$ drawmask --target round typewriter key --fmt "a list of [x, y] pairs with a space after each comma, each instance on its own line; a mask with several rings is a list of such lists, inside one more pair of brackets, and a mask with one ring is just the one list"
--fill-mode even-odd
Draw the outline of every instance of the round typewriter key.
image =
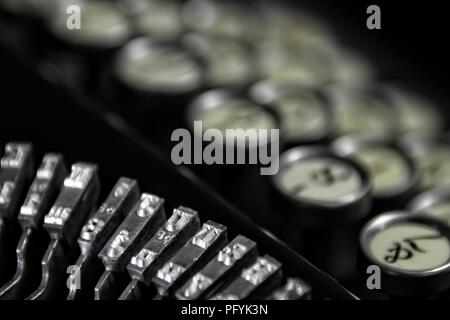
[[422, 172], [420, 187], [423, 191], [424, 190], [441, 186], [450, 185], [450, 146], [448, 140], [444, 138], [434, 138], [430, 136], [410, 136], [403, 139], [402, 142], [409, 155], [416, 163], [418, 167]]
[[277, 121], [273, 114], [257, 104], [246, 98], [227, 90], [216, 89], [204, 93], [194, 100], [191, 104], [188, 111], [188, 120], [192, 126], [194, 121], [198, 120], [202, 121], [203, 130], [212, 129], [220, 129], [225, 137], [226, 129], [273, 129], [277, 127]]
[[326, 148], [318, 147], [298, 147], [285, 151], [280, 158], [280, 168], [278, 174], [271, 177], [275, 188], [291, 209], [290, 213], [294, 219], [303, 224], [310, 224], [318, 226], [324, 226], [337, 222], [343, 224], [359, 220], [368, 214], [370, 203], [371, 181], [365, 169], [352, 160], [337, 155]]
[[298, 145], [303, 144], [308, 144], [325, 140], [329, 137], [332, 129], [331, 124], [331, 115], [329, 109], [324, 100], [312, 91], [300, 87], [284, 85], [273, 81], [266, 80], [257, 83], [250, 88], [250, 94], [253, 100], [272, 109], [279, 116], [283, 137], [286, 143]]
[[284, 222], [283, 237], [290, 245], [299, 250], [314, 263], [340, 280], [350, 278], [355, 264], [356, 254], [355, 224], [366, 216], [369, 212], [371, 204], [371, 182], [368, 174], [363, 167], [354, 161], [337, 155], [325, 147], [297, 147], [286, 151], [280, 156], [280, 167], [278, 173], [271, 177], [273, 189], [273, 208], [270, 212], [277, 212], [284, 215]]
[[392, 112], [384, 101], [374, 93], [368, 90], [350, 89], [345, 89], [341, 87], [335, 87], [328, 90], [328, 95], [332, 108], [333, 116], [335, 120], [335, 136], [338, 137], [351, 134], [368, 136], [383, 137], [389, 138], [395, 136], [396, 128], [395, 118]]
[[332, 43], [334, 38], [330, 29], [324, 22], [317, 17], [303, 10], [292, 10], [292, 8], [273, 3], [266, 3], [261, 4], [260, 8], [264, 23], [264, 27], [262, 37], [267, 40], [284, 42], [296, 45], [300, 45], [306, 42], [311, 42]]
[[408, 207], [412, 212], [423, 213], [429, 214], [446, 222], [450, 225], [450, 186], [447, 186], [427, 191], [420, 194], [411, 201]]
[[121, 84], [130, 89], [136, 94], [142, 94], [146, 96], [150, 96], [182, 97], [187, 94], [190, 94], [202, 85], [202, 73], [196, 61], [188, 54], [182, 50], [174, 46], [158, 44], [151, 41], [147, 38], [138, 38], [129, 42], [118, 54], [115, 65], [114, 72]]
[[336, 49], [336, 57], [334, 63], [334, 80], [338, 85], [342, 85], [348, 87], [366, 87], [378, 77], [377, 72], [375, 67], [366, 56], [346, 48], [342, 49]]
[[386, 92], [387, 96], [397, 114], [399, 130], [402, 134], [424, 135], [436, 134], [442, 131], [444, 126], [444, 118], [440, 113], [438, 108], [434, 104], [417, 94], [400, 89], [391, 87], [387, 87]]
[[257, 61], [260, 74], [262, 78], [293, 85], [303, 86], [309, 88], [318, 88], [331, 82], [333, 77], [333, 56], [318, 44], [308, 43], [301, 45], [290, 45], [286, 43], [271, 41], [267, 41], [259, 44], [257, 50]]
[[117, 6], [110, 2], [94, 0], [96, 1], [80, 2], [76, 4], [80, 7], [80, 27], [68, 28], [68, 15], [66, 11], [67, 7], [63, 6], [57, 10], [50, 18], [49, 23], [49, 28], [53, 35], [63, 42], [72, 45], [82, 48], [94, 49], [107, 49], [116, 48], [124, 44], [131, 35], [131, 28], [127, 17], [119, 10]]
[[[261, 173], [274, 163], [273, 156], [270, 163], [263, 163], [261, 154], [273, 155], [278, 152], [279, 139], [278, 132], [278, 120], [273, 113], [257, 104], [245, 96], [235, 91], [224, 89], [215, 89], [203, 93], [190, 103], [186, 117], [187, 127], [191, 129], [196, 140], [201, 139], [204, 149], [210, 149], [212, 144], [202, 137], [214, 132], [214, 145], [222, 151], [222, 157], [217, 160], [212, 159], [201, 164], [214, 164], [206, 166], [194, 166], [193, 168], [204, 179], [227, 195], [231, 194], [240, 196], [247, 192], [253, 192], [254, 190], [244, 190], [247, 182], [252, 181], [260, 181]], [[218, 134], [222, 138], [217, 140]], [[236, 186], [230, 189], [230, 185]]]
[[178, 2], [169, 0], [121, 0], [119, 3], [124, 11], [130, 18], [131, 23], [138, 34], [145, 36], [149, 36], [157, 40], [176, 40], [182, 33], [184, 29], [181, 19], [181, 6]]
[[188, 29], [198, 32], [232, 37], [242, 39], [253, 40], [260, 30], [258, 20], [254, 13], [254, 8], [237, 2], [201, 0], [190, 0], [185, 3], [182, 12], [182, 18]]
[[229, 37], [194, 34], [189, 34], [183, 38], [183, 43], [206, 63], [205, 78], [207, 87], [219, 87], [224, 86], [238, 88], [246, 86], [256, 78], [256, 67], [254, 63], [251, 48], [243, 42]]
[[366, 265], [374, 265], [379, 266], [381, 273], [381, 289], [392, 296], [410, 296], [425, 297], [434, 295], [450, 287], [450, 230], [448, 225], [439, 220], [426, 215], [400, 211], [394, 211], [377, 216], [367, 223], [360, 235], [360, 265], [366, 277]]
[[355, 137], [347, 136], [336, 140], [333, 144], [333, 149], [339, 154], [352, 157], [366, 167], [373, 181], [373, 194], [375, 202], [376, 211], [392, 209], [402, 207], [407, 203], [417, 190], [420, 179], [420, 173], [414, 162], [409, 158], [401, 147], [384, 139], [369, 137]]

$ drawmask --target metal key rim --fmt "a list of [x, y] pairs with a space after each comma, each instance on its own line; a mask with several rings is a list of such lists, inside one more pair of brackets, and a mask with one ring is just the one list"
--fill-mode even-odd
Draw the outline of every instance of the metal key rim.
[[368, 258], [368, 260], [374, 263], [376, 262], [383, 267], [384, 271], [390, 276], [401, 278], [407, 277], [420, 278], [425, 278], [435, 276], [441, 274], [446, 274], [450, 273], [450, 257], [444, 265], [428, 270], [410, 271], [399, 268], [393, 267], [381, 262], [374, 256], [370, 247], [371, 241], [377, 233], [382, 231], [393, 225], [405, 222], [415, 222], [419, 224], [435, 227], [445, 235], [450, 243], [450, 228], [444, 223], [438, 219], [429, 216], [422, 213], [413, 213], [406, 211], [393, 211], [379, 215], [370, 220], [363, 228], [360, 234], [359, 243], [364, 255]]

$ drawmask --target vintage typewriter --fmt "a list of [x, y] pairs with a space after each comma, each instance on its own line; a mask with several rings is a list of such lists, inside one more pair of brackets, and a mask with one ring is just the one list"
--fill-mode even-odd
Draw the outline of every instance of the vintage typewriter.
[[[293, 7], [269, 1], [121, 0], [102, 1], [0, 0], [0, 50], [3, 96], [0, 131], [0, 144], [3, 148], [0, 172], [0, 299], [135, 300], [143, 299], [284, 300], [401, 299], [405, 298], [446, 299], [450, 293], [450, 154], [443, 98], [406, 79], [392, 79], [383, 75], [383, 68], [371, 60], [376, 53], [363, 53], [347, 45], [323, 19], [297, 6]], [[204, 123], [199, 135], [210, 128], [222, 133], [227, 129], [279, 129], [277, 173], [262, 176], [260, 164], [191, 164], [174, 164], [172, 155], [176, 142], [172, 133], [181, 128], [196, 138], [195, 120]], [[238, 153], [239, 149], [225, 141], [222, 150]], [[245, 151], [251, 153], [256, 146], [249, 144]]]

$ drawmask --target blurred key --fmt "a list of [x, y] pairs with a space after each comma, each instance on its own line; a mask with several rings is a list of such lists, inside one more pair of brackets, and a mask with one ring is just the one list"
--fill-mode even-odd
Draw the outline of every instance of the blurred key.
[[420, 136], [421, 135], [434, 135], [442, 132], [444, 125], [444, 118], [436, 105], [419, 94], [395, 85], [390, 85], [388, 84], [384, 86], [384, 93], [392, 105], [393, 110], [395, 110], [398, 120], [399, 130], [401, 134], [406, 135]]
[[404, 207], [417, 191], [421, 176], [421, 173], [415, 162], [410, 158], [402, 147], [394, 142], [386, 139], [367, 137], [347, 136], [336, 140], [333, 144], [333, 148], [336, 153], [345, 156], [350, 156], [367, 168], [373, 181], [374, 211], [380, 212]]
[[314, 43], [297, 46], [285, 43], [266, 41], [258, 44], [256, 57], [261, 78], [284, 83], [290, 85], [302, 86], [311, 89], [318, 89], [331, 83], [333, 79], [333, 56], [332, 52]]
[[[213, 187], [217, 189], [226, 197], [233, 197], [243, 192], [239, 189], [244, 186], [256, 176], [260, 176], [262, 166], [256, 156], [262, 152], [267, 152], [268, 156], [277, 152], [281, 139], [278, 134], [279, 122], [274, 112], [259, 105], [246, 96], [234, 90], [226, 89], [214, 89], [200, 95], [189, 104], [186, 115], [186, 125], [190, 130], [193, 136], [203, 148], [216, 149], [221, 150], [215, 152], [215, 157], [204, 160], [208, 166], [190, 166], [195, 170]], [[202, 164], [203, 160], [198, 157], [197, 150], [191, 163], [196, 164]], [[222, 151], [223, 159], [220, 158], [220, 151]], [[228, 188], [234, 184], [237, 188]], [[223, 139], [215, 138], [220, 135]]]
[[176, 40], [184, 31], [184, 26], [181, 19], [181, 5], [179, 1], [167, 0], [118, 0], [120, 7], [129, 18], [132, 25], [138, 35], [148, 36], [156, 40]]
[[288, 278], [285, 285], [281, 288], [277, 290], [269, 296], [269, 300], [311, 300], [312, 293], [312, 289], [307, 283], [302, 280], [294, 278]]
[[[122, 45], [131, 35], [131, 28], [127, 19], [124, 15], [113, 2], [96, 0], [86, 1], [77, 0], [73, 2], [64, 2], [58, 6], [55, 14], [52, 14], [48, 22], [48, 27], [51, 33], [61, 41], [66, 44], [80, 48], [95, 50], [102, 50], [116, 48]], [[70, 6], [78, 6], [80, 14], [80, 23], [79, 27], [70, 25], [67, 12]]]
[[330, 109], [322, 97], [315, 92], [298, 86], [288, 85], [279, 82], [266, 80], [257, 83], [250, 88], [250, 95], [255, 101], [272, 109], [280, 117], [282, 136], [289, 146], [323, 142], [330, 138], [333, 127]]
[[370, 56], [346, 47], [335, 47], [334, 72], [334, 82], [339, 85], [346, 87], [357, 88], [366, 88], [372, 84], [376, 80], [380, 77], [379, 71], [370, 59]]
[[435, 137], [428, 135], [423, 135], [421, 136], [410, 136], [402, 139], [401, 143], [410, 157], [413, 159], [419, 169], [422, 173], [420, 184], [420, 189], [425, 190], [450, 184], [450, 147], [448, 139], [444, 137]]
[[254, 61], [253, 50], [252, 46], [242, 41], [235, 39], [222, 36], [204, 35], [191, 33], [183, 37], [182, 43], [199, 57], [205, 65], [205, 78], [206, 86], [210, 88], [225, 86], [233, 88], [243, 88], [258, 77], [256, 65]]
[[408, 209], [413, 212], [419, 213], [423, 213], [428, 214], [436, 218], [440, 219], [449, 224], [450, 224], [450, 186], [443, 187], [432, 189], [424, 192], [418, 195], [412, 199], [408, 206]]
[[182, 12], [182, 18], [188, 29], [199, 32], [209, 34], [227, 36], [242, 39], [246, 39], [251, 40], [259, 35], [261, 28], [261, 21], [257, 15], [254, 7], [242, 3], [225, 1], [195, 0], [189, 0], [184, 4]]
[[327, 97], [331, 105], [334, 122], [334, 136], [337, 137], [348, 135], [358, 135], [393, 138], [398, 130], [397, 126], [395, 114], [387, 101], [372, 88], [344, 88], [339, 86], [335, 86], [330, 88], [326, 91]]
[[290, 6], [283, 5], [282, 3], [262, 1], [259, 6], [264, 24], [262, 37], [267, 40], [300, 46], [305, 43], [333, 43], [335, 36], [326, 21], [318, 16], [311, 13], [301, 7], [295, 8], [295, 10]]
[[[127, 109], [134, 106], [140, 114], [165, 113], [173, 116], [173, 111], [180, 109], [183, 104], [196, 93], [203, 84], [203, 74], [197, 59], [179, 45], [158, 43], [147, 37], [140, 37], [128, 42], [118, 53], [113, 63], [109, 91], [105, 94], [125, 101]], [[121, 113], [126, 110], [117, 110]]]
[[242, 97], [230, 90], [223, 89], [223, 90], [218, 89], [206, 92], [193, 101], [188, 112], [187, 118], [192, 122], [196, 120], [202, 121], [204, 129], [215, 128], [220, 130], [231, 129], [244, 129], [252, 128], [256, 129], [263, 128], [274, 128], [276, 125], [276, 120], [273, 114], [242, 96]]

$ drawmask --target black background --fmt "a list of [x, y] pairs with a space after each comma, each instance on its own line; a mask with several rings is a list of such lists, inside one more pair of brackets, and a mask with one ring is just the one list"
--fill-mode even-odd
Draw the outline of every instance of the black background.
[[[450, 65], [450, 50], [448, 44], [450, 38], [449, 33], [450, 11], [446, 10], [446, 2], [434, 0], [424, 1], [391, 0], [377, 1], [361, 0], [355, 1], [345, 0], [333, 1], [329, 0], [321, 1], [315, 1], [309, 0], [308, 4], [316, 8], [332, 22], [337, 17], [342, 20], [341, 24], [350, 32], [362, 38], [362, 43], [366, 43], [371, 46], [376, 46], [387, 53], [395, 63], [405, 64], [407, 70], [405, 76], [412, 76], [419, 75], [421, 81], [439, 88], [444, 91], [448, 90], [449, 84], [448, 73]], [[378, 5], [381, 10], [381, 30], [367, 30], [366, 25], [366, 20], [369, 15], [366, 12], [367, 7], [372, 4]]]

